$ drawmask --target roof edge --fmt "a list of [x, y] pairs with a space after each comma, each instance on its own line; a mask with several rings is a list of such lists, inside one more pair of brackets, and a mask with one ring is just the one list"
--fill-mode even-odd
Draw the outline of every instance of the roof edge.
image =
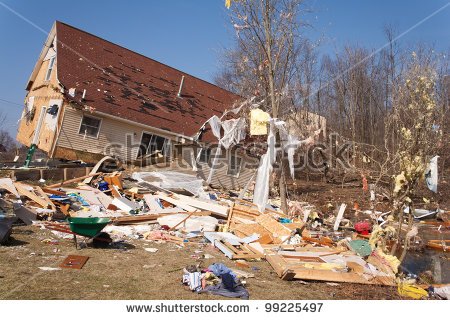
[[145, 58], [165, 66], [181, 73], [189, 76], [203, 82], [218, 88], [219, 89], [231, 94], [234, 95], [239, 98], [244, 98], [239, 95], [223, 88], [213, 83], [206, 80], [200, 78], [189, 73], [183, 71], [179, 69], [173, 67], [167, 64], [154, 59], [147, 56], [141, 53], [137, 52], [119, 44], [113, 42], [91, 33], [61, 21], [57, 20], [56, 20], [54, 24], [55, 27], [56, 25], [56, 29], [58, 28], [58, 24], [64, 25], [89, 35], [97, 38], [103, 41], [105, 41], [114, 45], [122, 48], [133, 53], [141, 56]]

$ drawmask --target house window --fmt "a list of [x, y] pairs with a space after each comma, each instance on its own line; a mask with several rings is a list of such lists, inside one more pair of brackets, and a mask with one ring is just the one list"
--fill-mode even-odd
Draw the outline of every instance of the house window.
[[198, 162], [201, 163], [208, 163], [210, 159], [211, 155], [211, 149], [203, 148], [202, 147], [200, 154]]
[[147, 155], [151, 155], [157, 152], [161, 153], [163, 156], [170, 157], [170, 140], [160, 136], [152, 134], [146, 133], [144, 132], [142, 135], [140, 147], [138, 153], [138, 158]]
[[234, 155], [230, 155], [229, 160], [228, 166], [227, 175], [235, 177], [238, 177], [241, 169], [242, 159], [243, 158]]
[[45, 81], [49, 81], [50, 79], [50, 75], [51, 77], [52, 70], [54, 66], [55, 58], [56, 58], [55, 56], [50, 59], [47, 71], [45, 78]]
[[79, 131], [79, 134], [95, 138], [97, 138], [100, 129], [101, 119], [95, 118], [88, 116], [83, 116]]

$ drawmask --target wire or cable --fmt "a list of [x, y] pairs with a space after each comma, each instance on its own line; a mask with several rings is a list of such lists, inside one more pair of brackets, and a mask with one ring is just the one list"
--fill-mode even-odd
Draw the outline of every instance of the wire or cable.
[[21, 104], [14, 102], [3, 99], [0, 98], [0, 101], [11, 104], [19, 106], [23, 106], [23, 104]]

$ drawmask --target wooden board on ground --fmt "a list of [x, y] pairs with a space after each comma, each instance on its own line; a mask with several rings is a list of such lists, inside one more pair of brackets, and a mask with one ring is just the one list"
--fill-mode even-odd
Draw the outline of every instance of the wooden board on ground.
[[217, 215], [218, 215], [224, 218], [227, 218], [229, 209], [228, 207], [217, 204], [186, 196], [177, 194], [174, 194], [174, 197], [179, 200], [186, 204], [196, 208], [213, 212]]
[[333, 282], [342, 282], [366, 284], [379, 285], [388, 285], [395, 286], [395, 277], [388, 277], [376, 276], [368, 279], [363, 275], [351, 270], [348, 272], [342, 272], [333, 270], [329, 270], [306, 268], [304, 264], [296, 264], [280, 255], [276, 254], [266, 255], [266, 259], [281, 279], [286, 280], [300, 279], [303, 280], [311, 280]]
[[85, 264], [89, 258], [90, 257], [84, 256], [74, 255], [70, 255], [66, 257], [66, 258], [60, 265], [61, 268], [77, 269], [81, 269]]
[[175, 199], [168, 196], [166, 196], [160, 193], [158, 196], [159, 198], [176, 206], [180, 208], [189, 212], [199, 211], [199, 209], [189, 205], [183, 201], [181, 200]]
[[263, 214], [255, 218], [256, 223], [257, 222], [262, 226], [272, 235], [274, 239], [279, 238], [280, 240], [284, 240], [284, 238], [289, 237], [291, 234], [291, 230], [284, 226], [284, 225], [277, 221], [269, 215], [265, 214]]

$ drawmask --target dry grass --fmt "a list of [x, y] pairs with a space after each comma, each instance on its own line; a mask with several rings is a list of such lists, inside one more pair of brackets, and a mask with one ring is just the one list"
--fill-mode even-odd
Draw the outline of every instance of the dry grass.
[[[14, 228], [10, 245], [0, 247], [0, 299], [181, 299], [223, 299], [212, 295], [192, 293], [181, 284], [182, 267], [200, 262], [192, 257], [199, 248], [195, 246], [179, 249], [170, 243], [158, 244], [140, 240], [127, 240], [125, 245], [116, 245], [112, 248], [104, 249], [85, 248], [81, 250], [75, 250], [73, 242], [61, 239], [57, 245], [46, 244], [41, 241], [48, 238], [57, 239], [51, 232], [34, 227], [19, 226]], [[266, 261], [250, 262], [250, 265], [259, 270], [244, 270], [255, 274], [255, 278], [246, 280], [251, 299], [401, 299], [396, 293], [396, 288], [348, 284], [333, 286], [318, 282], [309, 282], [305, 284], [299, 281], [284, 282], [278, 278]], [[39, 267], [57, 267], [68, 254], [85, 255], [91, 257], [82, 270], [63, 269], [56, 271], [41, 271]], [[204, 260], [202, 266], [206, 267], [213, 262], [221, 262], [230, 267], [234, 267], [234, 263], [208, 244], [202, 250], [216, 258]], [[145, 252], [144, 247], [154, 247], [160, 250], [155, 253]]]

